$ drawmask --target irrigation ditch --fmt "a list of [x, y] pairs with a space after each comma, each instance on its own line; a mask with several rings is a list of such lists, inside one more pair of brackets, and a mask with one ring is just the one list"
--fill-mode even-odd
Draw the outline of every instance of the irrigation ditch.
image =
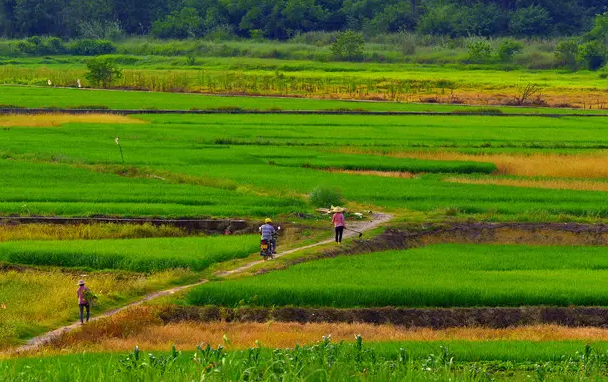
[[202, 322], [254, 322], [258, 323], [275, 322], [317, 323], [358, 323], [398, 325], [407, 328], [422, 328], [443, 329], [459, 327], [470, 327], [503, 328], [544, 324], [552, 324], [570, 327], [608, 327], [608, 309], [599, 307], [523, 307], [435, 308], [399, 308], [393, 307], [348, 309], [326, 308], [300, 308], [296, 307], [264, 308], [243, 307], [239, 308], [177, 306], [166, 306], [157, 312], [157, 316], [165, 324], [187, 321]]
[[93, 217], [54, 217], [32, 216], [10, 216], [6, 217], [0, 217], [0, 225], [35, 224], [78, 225], [105, 224], [121, 224], [142, 225], [147, 224], [155, 226], [171, 226], [177, 228], [183, 229], [189, 232], [218, 233], [223, 233], [228, 230], [233, 234], [237, 234], [254, 232], [257, 226], [254, 222], [250, 222], [243, 220], [221, 219], [186, 219], [136, 218]]

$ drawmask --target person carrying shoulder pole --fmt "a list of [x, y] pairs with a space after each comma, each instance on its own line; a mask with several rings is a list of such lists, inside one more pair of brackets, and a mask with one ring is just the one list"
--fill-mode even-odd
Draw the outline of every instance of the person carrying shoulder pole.
[[333, 214], [332, 219], [332, 223], [335, 229], [335, 239], [336, 243], [341, 243], [345, 226], [345, 219], [343, 213], [345, 210], [342, 208], [338, 207], [332, 209]]
[[79, 287], [77, 293], [79, 303], [80, 319], [81, 324], [85, 324], [83, 318], [84, 309], [86, 309], [86, 322], [88, 322], [90, 317], [90, 303], [87, 299], [87, 294], [89, 290], [85, 285], [84, 279], [78, 282]]

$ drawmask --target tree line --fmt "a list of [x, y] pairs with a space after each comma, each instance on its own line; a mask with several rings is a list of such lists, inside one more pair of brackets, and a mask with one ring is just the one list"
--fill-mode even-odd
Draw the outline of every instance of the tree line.
[[322, 31], [354, 30], [369, 35], [396, 32], [404, 30], [436, 35], [459, 36], [486, 36], [547, 37], [579, 34], [590, 29], [595, 15], [608, 11], [606, 0], [337, 0], [0, 0], [0, 35], [11, 38], [44, 35], [65, 38], [112, 38], [122, 35], [151, 35], [162, 38], [195, 38], [219, 31], [243, 37], [255, 38], [288, 39], [300, 33]]

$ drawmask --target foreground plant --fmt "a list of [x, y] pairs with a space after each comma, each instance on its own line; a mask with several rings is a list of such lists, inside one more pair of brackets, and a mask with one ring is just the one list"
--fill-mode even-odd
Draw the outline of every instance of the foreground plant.
[[606, 379], [605, 371], [608, 366], [608, 354], [589, 346], [572, 356], [562, 356], [553, 361], [519, 361], [501, 360], [466, 362], [459, 362], [454, 353], [446, 347], [440, 347], [438, 351], [424, 356], [415, 356], [403, 348], [394, 348], [388, 352], [364, 345], [361, 336], [356, 336], [353, 343], [334, 343], [330, 336], [324, 336], [322, 340], [312, 345], [283, 349], [270, 349], [261, 347], [258, 341], [254, 347], [241, 351], [228, 351], [222, 346], [200, 345], [194, 353], [181, 353], [174, 346], [169, 353], [155, 355], [151, 353], [145, 354], [137, 347], [131, 352], [117, 358], [111, 354], [81, 354], [73, 356], [21, 359], [0, 361], [0, 381], [53, 381], [76, 380], [85, 382], [102, 380], [117, 381], [352, 381], [482, 381], [505, 380], [563, 380], [594, 381]]

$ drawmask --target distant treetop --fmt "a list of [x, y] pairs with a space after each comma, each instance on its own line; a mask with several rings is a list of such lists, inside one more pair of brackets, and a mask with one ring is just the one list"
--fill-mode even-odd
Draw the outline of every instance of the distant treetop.
[[111, 39], [120, 35], [154, 35], [161, 38], [176, 38], [199, 37], [215, 33], [228, 33], [244, 37], [279, 39], [286, 39], [303, 32], [353, 30], [369, 35], [407, 30], [416, 30], [426, 34], [457, 36], [491, 36], [542, 37], [580, 34], [589, 30], [596, 15], [608, 11], [606, 0], [331, 0], [0, 0], [0, 35], [7, 37], [24, 37], [37, 35], [99, 39]]

